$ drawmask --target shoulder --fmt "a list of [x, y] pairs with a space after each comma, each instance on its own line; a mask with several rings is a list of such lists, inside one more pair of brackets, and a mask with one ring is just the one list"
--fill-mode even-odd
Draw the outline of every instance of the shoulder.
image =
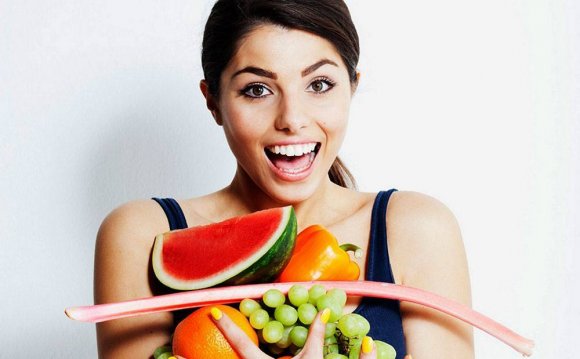
[[430, 280], [429, 273], [439, 277], [451, 275], [464, 275], [467, 268], [463, 243], [460, 228], [454, 215], [448, 207], [440, 201], [430, 196], [415, 192], [400, 191], [394, 193], [389, 203], [389, 208], [387, 212], [387, 226], [390, 250], [392, 252], [393, 270], [401, 283], [422, 286], [422, 282]]
[[414, 231], [421, 233], [436, 231], [450, 230], [455, 231], [459, 229], [455, 216], [447, 206], [437, 199], [422, 193], [407, 191], [398, 191], [393, 193], [389, 203], [387, 214], [387, 223], [394, 229], [401, 230], [407, 232]]
[[[118, 302], [157, 295], [157, 285], [150, 266], [150, 255], [155, 235], [169, 230], [168, 222], [161, 207], [154, 200], [139, 200], [122, 205], [110, 212], [102, 222], [97, 235], [94, 266], [94, 304]], [[146, 357], [157, 347], [168, 342], [173, 320], [169, 313], [157, 313], [146, 316], [121, 319], [97, 324], [97, 340], [100, 357]]]
[[134, 238], [149, 237], [152, 233], [153, 235], [169, 230], [168, 223], [163, 211], [159, 204], [152, 200], [137, 200], [122, 205], [116, 208], [107, 215], [100, 226], [97, 238], [100, 240], [110, 240], [108, 241], [118, 240], [122, 242]]
[[[468, 306], [471, 306], [471, 292], [467, 261], [459, 226], [452, 212], [439, 200], [423, 194], [412, 192], [397, 192], [393, 197], [387, 212], [388, 242], [392, 268], [397, 282], [401, 284], [435, 293]], [[473, 334], [470, 326], [438, 311], [408, 302], [401, 302], [400, 307], [402, 315], [407, 349], [419, 358], [424, 356], [443, 357], [449, 353], [449, 348], [453, 348], [456, 357], [473, 358]]]
[[97, 303], [123, 300], [152, 295], [149, 285], [149, 267], [150, 253], [156, 235], [169, 230], [167, 220], [160, 206], [152, 200], [142, 200], [128, 203], [121, 206], [110, 212], [103, 221], [98, 231], [95, 249], [95, 271], [94, 275], [95, 287], [95, 299]]

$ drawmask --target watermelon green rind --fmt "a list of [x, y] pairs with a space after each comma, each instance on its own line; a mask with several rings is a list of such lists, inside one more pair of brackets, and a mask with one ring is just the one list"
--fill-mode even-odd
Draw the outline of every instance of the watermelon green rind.
[[[169, 288], [180, 290], [189, 290], [206, 288], [218, 285], [225, 282], [238, 284], [256, 281], [263, 281], [262, 277], [272, 278], [277, 276], [289, 260], [294, 246], [296, 234], [296, 218], [292, 206], [282, 207], [282, 218], [279, 225], [270, 237], [270, 239], [256, 251], [242, 261], [223, 270], [201, 279], [190, 280], [179, 278], [170, 274], [165, 268], [162, 254], [165, 237], [165, 233], [156, 236], [152, 254], [152, 268], [159, 281]], [[203, 265], [201, 257], [198, 262], [192, 263], [194, 265]], [[186, 228], [180, 231], [187, 231]]]
[[291, 206], [290, 216], [288, 224], [285, 228], [279, 239], [259, 260], [242, 272], [234, 277], [223, 283], [226, 285], [237, 285], [253, 283], [263, 283], [273, 281], [289, 262], [294, 248], [297, 232], [297, 222], [294, 210]]

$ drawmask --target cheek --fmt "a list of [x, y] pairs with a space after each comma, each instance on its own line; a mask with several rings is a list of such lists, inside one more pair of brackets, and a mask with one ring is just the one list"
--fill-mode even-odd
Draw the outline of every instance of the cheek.
[[330, 134], [338, 134], [343, 133], [346, 129], [348, 123], [349, 111], [349, 105], [347, 100], [344, 101], [336, 102], [332, 105], [323, 107], [318, 107], [318, 116], [320, 126], [327, 132]]
[[234, 106], [230, 107], [225, 107], [223, 112], [223, 119], [222, 117], [224, 131], [229, 142], [238, 146], [243, 145], [248, 145], [259, 140], [264, 131], [264, 129], [260, 126], [265, 122], [256, 116], [257, 112], [238, 106]]

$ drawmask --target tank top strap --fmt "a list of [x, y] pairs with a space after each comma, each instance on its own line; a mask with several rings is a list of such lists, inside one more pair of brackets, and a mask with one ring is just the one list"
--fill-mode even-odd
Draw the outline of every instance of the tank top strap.
[[155, 197], [151, 199], [156, 201], [160, 205], [164, 211], [168, 219], [170, 230], [183, 229], [188, 227], [183, 210], [175, 199], [171, 198], [159, 198]]
[[390, 263], [387, 242], [386, 225], [386, 213], [389, 200], [392, 194], [397, 190], [395, 188], [387, 191], [382, 191], [378, 193], [373, 206], [371, 221], [371, 230], [369, 243], [367, 269], [366, 276], [366, 280], [394, 283], [394, 278], [392, 272]]
[[[396, 359], [403, 359], [406, 354], [406, 347], [399, 302], [395, 300], [389, 300], [376, 298], [364, 297], [354, 312], [366, 318], [370, 324], [370, 330], [368, 334], [374, 339], [383, 341], [393, 346], [397, 352]], [[387, 244], [386, 221], [386, 213], [389, 200], [396, 189], [392, 189], [388, 191], [382, 191], [377, 194], [373, 207], [371, 218], [371, 226], [365, 278], [371, 281], [394, 283], [394, 279], [391, 268]]]

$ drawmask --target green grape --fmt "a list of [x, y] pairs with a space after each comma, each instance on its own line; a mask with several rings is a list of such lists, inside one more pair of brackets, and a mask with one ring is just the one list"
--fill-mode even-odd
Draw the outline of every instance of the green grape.
[[269, 321], [262, 330], [262, 335], [265, 341], [270, 344], [278, 342], [282, 337], [284, 332], [284, 328], [283, 324], [277, 321]]
[[355, 337], [353, 338], [348, 338], [348, 358], [351, 359], [358, 359], [361, 351], [363, 337]]
[[342, 316], [343, 308], [336, 300], [334, 297], [325, 294], [319, 297], [316, 304], [318, 311], [322, 311], [326, 308], [330, 308], [330, 313], [329, 322], [334, 322], [338, 320]]
[[269, 321], [269, 315], [267, 311], [263, 309], [258, 309], [253, 312], [249, 317], [249, 321], [251, 325], [254, 329], [263, 329], [265, 326]]
[[285, 303], [285, 295], [280, 291], [276, 289], [270, 289], [263, 294], [262, 299], [265, 305], [271, 308], [275, 308]]
[[290, 326], [296, 323], [298, 317], [297, 310], [293, 307], [289, 305], [284, 304], [279, 306], [275, 309], [274, 316], [276, 320], [280, 322], [285, 326]]
[[390, 345], [384, 342], [377, 340], [374, 341], [377, 351], [377, 359], [395, 359], [396, 357], [396, 352], [394, 348]]
[[342, 354], [336, 353], [331, 353], [325, 356], [324, 355], [324, 359], [348, 359], [350, 358]]
[[170, 352], [165, 352], [163, 353], [157, 357], [155, 358], [158, 359], [170, 359], [168, 358], [173, 357], [173, 354]]
[[314, 320], [318, 312], [316, 308], [313, 304], [309, 303], [303, 303], [298, 307], [297, 314], [298, 314], [298, 318], [302, 323], [306, 325], [310, 325]]
[[323, 355], [327, 355], [331, 353], [339, 353], [339, 350], [336, 337], [333, 336], [325, 338], [324, 343], [323, 351]]
[[293, 285], [289, 290], [288, 294], [288, 298], [291, 304], [298, 308], [301, 305], [308, 302], [309, 298], [309, 291], [304, 286], [298, 285]]
[[314, 305], [316, 305], [317, 301], [322, 295], [326, 294], [326, 290], [325, 287], [319, 284], [314, 284], [309, 290], [309, 297], [308, 302]]
[[370, 325], [368, 321], [362, 316], [358, 314], [350, 313], [343, 316], [339, 319], [337, 324], [338, 328], [344, 336], [351, 338], [356, 337], [362, 338], [368, 333], [370, 329]]
[[263, 344], [267, 344], [263, 337], [262, 333], [262, 329], [258, 330], [256, 330], [256, 333], [258, 337], [259, 343]]
[[308, 329], [302, 326], [296, 326], [291, 330], [290, 335], [290, 339], [295, 346], [302, 348], [305, 344], [308, 334]]
[[333, 322], [330, 322], [326, 324], [325, 331], [325, 338], [332, 337], [334, 337], [336, 333], [337, 324]]
[[164, 345], [159, 347], [154, 351], [153, 356], [156, 359], [157, 359], [163, 354], [169, 352], [171, 355], [172, 350], [172, 346], [168, 345]]
[[241, 301], [239, 305], [239, 309], [241, 313], [243, 313], [246, 317], [250, 317], [251, 314], [256, 310], [261, 308], [260, 304], [256, 301], [255, 300], [246, 298]]
[[294, 326], [288, 326], [290, 327], [285, 327], [284, 330], [282, 338], [276, 343], [277, 346], [281, 348], [288, 348], [292, 343], [290, 339], [290, 333]]
[[336, 300], [343, 308], [346, 304], [347, 298], [346, 292], [343, 290], [338, 288], [334, 288], [329, 290], [326, 294], [336, 299]]

